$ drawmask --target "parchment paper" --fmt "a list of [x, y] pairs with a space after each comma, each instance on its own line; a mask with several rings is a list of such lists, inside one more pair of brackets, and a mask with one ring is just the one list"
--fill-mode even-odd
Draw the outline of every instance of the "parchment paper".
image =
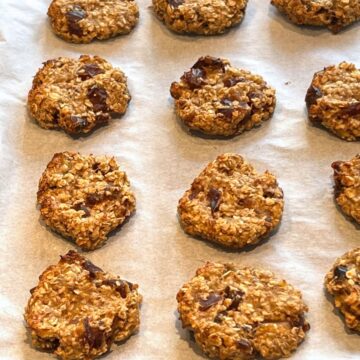
[[[40, 222], [36, 202], [38, 179], [55, 152], [75, 150], [85, 154], [113, 154], [127, 172], [137, 197], [137, 214], [100, 249], [84, 254], [98, 266], [139, 284], [144, 300], [141, 312], [141, 330], [121, 346], [112, 346], [112, 352], [103, 359], [200, 359], [205, 357], [177, 320], [175, 296], [181, 285], [193, 276], [196, 269], [206, 260], [229, 261], [271, 269], [300, 289], [310, 309], [308, 317], [312, 327], [305, 341], [293, 356], [293, 360], [324, 359], [360, 359], [360, 337], [344, 330], [344, 322], [333, 310], [333, 306], [323, 292], [323, 278], [337, 256], [359, 245], [359, 228], [345, 218], [334, 204], [331, 162], [349, 159], [359, 151], [359, 144], [342, 141], [321, 129], [310, 126], [306, 118], [304, 96], [313, 74], [325, 66], [345, 60], [360, 64], [360, 24], [355, 25], [335, 36], [326, 30], [295, 27], [264, 0], [250, 0], [243, 24], [223, 36], [207, 37], [192, 37], [175, 35], [166, 29], [152, 14], [149, 0], [140, 0], [140, 23], [130, 35], [88, 45], [69, 44], [58, 38], [51, 32], [46, 13], [50, 1], [28, 0], [0, 0], [0, 137], [1, 141], [0, 184], [0, 359], [5, 360], [55, 358], [31, 347], [23, 321], [23, 309], [29, 297], [29, 289], [36, 285], [38, 277], [46, 267], [57, 262], [60, 255], [75, 247], [72, 243], [54, 234]], [[286, 205], [282, 223], [277, 233], [264, 243], [250, 251], [229, 251], [186, 235], [179, 226], [176, 214], [177, 201], [198, 173], [219, 154], [226, 152], [239, 152], [262, 171], [267, 169], [276, 174], [285, 194]], [[32, 78], [43, 61], [60, 56], [77, 57], [81, 54], [99, 54], [126, 72], [133, 98], [125, 115], [89, 136], [75, 140], [62, 132], [43, 130], [29, 117], [26, 108], [26, 96], [31, 86]], [[229, 140], [211, 140], [189, 135], [176, 119], [168, 87], [203, 54], [227, 57], [235, 65], [261, 74], [277, 91], [278, 104], [273, 118], [261, 127]]]

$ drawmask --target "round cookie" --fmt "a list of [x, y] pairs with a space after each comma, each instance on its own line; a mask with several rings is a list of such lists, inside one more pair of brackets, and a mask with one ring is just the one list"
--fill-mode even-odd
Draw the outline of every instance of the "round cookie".
[[248, 0], [159, 0], [153, 0], [153, 9], [158, 18], [170, 29], [178, 33], [182, 33], [208, 35], [219, 34], [224, 32], [231, 27], [241, 22], [244, 16]]
[[327, 274], [325, 278], [325, 285], [327, 290], [334, 298], [335, 307], [339, 309], [345, 318], [346, 325], [352, 330], [360, 332], [360, 248], [356, 248], [344, 254], [344, 255], [337, 259], [331, 270]]
[[234, 359], [254, 359], [260, 356], [265, 359], [276, 359], [290, 356], [304, 339], [306, 334], [310, 327], [305, 318], [305, 314], [308, 310], [302, 299], [301, 293], [285, 281], [275, 277], [271, 272], [250, 267], [240, 267], [233, 264], [207, 263], [198, 269], [194, 278], [182, 286], [177, 295], [178, 309], [183, 327], [193, 331], [196, 341], [204, 352], [212, 358], [217, 358], [221, 360]]
[[185, 192], [178, 205], [178, 213], [180, 222], [185, 232], [192, 235], [233, 248], [241, 248], [247, 245], [255, 244], [270, 234], [278, 225], [281, 219], [284, 203], [282, 190], [278, 185], [275, 176], [267, 171], [261, 175], [239, 155], [230, 153], [218, 156], [216, 160], [210, 163], [193, 182], [190, 189]]
[[101, 57], [82, 55], [78, 60], [62, 57], [45, 62], [43, 67], [39, 70], [34, 78], [32, 87], [28, 96], [28, 107], [31, 114], [44, 129], [61, 129], [72, 135], [88, 133], [98, 127], [107, 124], [111, 117], [111, 113], [124, 114], [131, 98], [127, 86], [127, 80], [123, 72], [115, 68]]
[[74, 251], [69, 251], [57, 264], [49, 267], [40, 275], [38, 285], [30, 291], [31, 295], [25, 310], [25, 321], [31, 332], [32, 344], [39, 349], [52, 352], [64, 360], [79, 360], [84, 359], [91, 360], [108, 351], [113, 343], [125, 340], [138, 330], [140, 322], [139, 308], [143, 297], [138, 292], [138, 286], [104, 271]]
[[356, 68], [354, 64], [343, 62], [336, 66], [329, 66], [320, 71], [315, 74], [306, 95], [306, 102], [308, 110], [309, 119], [312, 123], [322, 125], [339, 137], [348, 141], [360, 140], [360, 70]]
[[270, 118], [274, 110], [275, 104], [275, 90], [267, 85], [261, 76], [255, 75], [248, 71], [231, 67], [228, 60], [206, 56], [201, 58], [181, 77], [180, 82], [173, 82], [170, 89], [171, 95], [175, 100], [176, 113], [186, 126], [192, 130], [199, 131], [212, 136], [234, 136], [259, 125]]
[[64, 40], [75, 43], [89, 43], [95, 39], [104, 40], [122, 34], [126, 34], [130, 32], [137, 23], [139, 15], [139, 10], [135, 0], [53, 0], [48, 10], [48, 15], [54, 32]]
[[335, 191], [335, 195], [336, 201], [345, 214], [351, 217], [360, 225], [360, 154], [359, 154], [349, 161], [337, 161], [332, 164], [332, 168], [334, 169]]
[[332, 32], [337, 33], [343, 28], [360, 19], [360, 2], [356, 0], [278, 0], [271, 0], [271, 4], [278, 8], [278, 10], [288, 16], [291, 21], [296, 24], [303, 25], [324, 26], [331, 30]]
[[41, 217], [50, 228], [66, 237], [72, 238], [78, 246], [85, 250], [92, 250], [103, 245], [109, 233], [121, 225], [135, 210], [135, 198], [130, 186], [126, 173], [120, 170], [115, 158], [103, 156], [84, 156], [74, 152], [56, 153], [49, 163], [40, 180], [37, 200], [40, 207]]

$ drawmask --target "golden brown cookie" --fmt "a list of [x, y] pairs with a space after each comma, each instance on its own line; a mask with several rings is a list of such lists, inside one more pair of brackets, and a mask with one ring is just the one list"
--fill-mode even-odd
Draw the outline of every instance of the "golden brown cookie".
[[31, 114], [44, 129], [61, 129], [72, 135], [88, 133], [98, 127], [107, 124], [111, 118], [111, 114], [124, 114], [131, 98], [127, 86], [127, 80], [125, 74], [100, 57], [83, 55], [78, 59], [74, 59], [62, 57], [45, 62], [43, 67], [37, 73], [33, 81], [33, 85], [28, 96], [28, 107]]
[[282, 190], [278, 185], [275, 176], [267, 171], [263, 175], [259, 173], [239, 155], [230, 153], [218, 156], [216, 160], [210, 163], [193, 182], [190, 188], [179, 201], [178, 210], [179, 220], [185, 232], [228, 247], [241, 248], [247, 245], [255, 244], [268, 235], [277, 227], [281, 220], [284, 203]]
[[91, 360], [107, 352], [113, 343], [125, 340], [138, 330], [140, 322], [139, 308], [143, 297], [138, 292], [138, 286], [104, 271], [74, 251], [69, 251], [58, 263], [47, 268], [40, 276], [38, 285], [30, 291], [31, 295], [25, 310], [25, 319], [27, 326], [31, 332], [32, 344], [39, 349], [52, 352], [64, 360]]
[[272, 272], [250, 267], [240, 267], [234, 264], [224, 264], [208, 262], [196, 271], [196, 275], [180, 289], [177, 295], [178, 309], [182, 326], [194, 332], [196, 341], [204, 352], [212, 358], [217, 358], [221, 360], [249, 359], [262, 358], [271, 360], [290, 356], [304, 339], [306, 334], [310, 327], [305, 318], [305, 314], [308, 310], [302, 299], [301, 293], [284, 280], [277, 278]]
[[176, 32], [181, 33], [208, 35], [219, 34], [224, 32], [231, 27], [241, 22], [244, 16], [248, 0], [152, 0], [154, 11], [158, 18], [165, 23], [168, 28]]
[[170, 89], [171, 94], [175, 101], [175, 108], [177, 114], [187, 127], [193, 130], [199, 131], [209, 135], [222, 136], [233, 136], [260, 125], [271, 117], [275, 107], [275, 90], [267, 85], [261, 76], [255, 75], [248, 71], [232, 67], [228, 60], [209, 56], [200, 58], [181, 78], [179, 82], [173, 82]]
[[360, 332], [360, 248], [356, 248], [346, 253], [335, 261], [335, 263], [331, 269], [327, 274], [325, 278], [325, 285], [327, 290], [334, 298], [335, 307], [339, 309], [345, 318], [346, 325], [352, 330]]
[[351, 217], [360, 225], [360, 154], [355, 156], [355, 157], [348, 161], [337, 161], [332, 164], [332, 168], [334, 169], [335, 191], [335, 195], [336, 201], [345, 214]]
[[66, 237], [71, 237], [80, 248], [87, 250], [92, 250], [103, 245], [109, 233], [120, 226], [135, 210], [135, 198], [130, 186], [126, 173], [120, 170], [115, 158], [103, 156], [84, 156], [74, 152], [62, 152], [54, 155], [40, 179], [37, 197], [41, 215], [46, 224], [55, 231]]
[[130, 32], [137, 23], [139, 15], [139, 10], [135, 0], [53, 0], [48, 10], [48, 15], [50, 19], [53, 30], [56, 34], [65, 40], [76, 43], [89, 43], [95, 39], [104, 40], [122, 34], [126, 34]]
[[329, 66], [320, 71], [315, 74], [306, 95], [306, 102], [308, 110], [309, 120], [316, 125], [321, 125], [329, 130], [342, 139], [349, 141], [360, 140], [360, 70], [356, 68], [354, 64], [343, 62], [336, 66]]
[[335, 33], [352, 23], [360, 19], [360, 4], [359, 0], [271, 0], [271, 4], [275, 6], [290, 19], [293, 23], [302, 25], [325, 26]]

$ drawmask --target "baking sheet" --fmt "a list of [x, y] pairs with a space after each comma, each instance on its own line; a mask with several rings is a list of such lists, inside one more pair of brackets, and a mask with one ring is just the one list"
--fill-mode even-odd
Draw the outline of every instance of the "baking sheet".
[[[0, 5], [0, 231], [0, 358], [6, 360], [55, 358], [30, 347], [22, 316], [31, 288], [37, 284], [37, 278], [46, 267], [57, 262], [60, 255], [75, 247], [43, 226], [36, 208], [36, 194], [39, 177], [54, 153], [69, 150], [98, 154], [114, 154], [127, 172], [137, 197], [136, 215], [100, 249], [85, 255], [98, 266], [139, 284], [144, 300], [141, 312], [141, 331], [121, 346], [114, 346], [105, 359], [200, 359], [204, 357], [177, 319], [175, 295], [180, 287], [205, 260], [227, 261], [269, 268], [302, 290], [304, 298], [310, 309], [308, 318], [312, 329], [292, 359], [358, 359], [360, 355], [359, 336], [345, 331], [342, 319], [334, 313], [332, 303], [323, 295], [323, 277], [337, 256], [359, 245], [359, 229], [339, 212], [333, 203], [331, 162], [341, 159], [349, 159], [359, 151], [359, 143], [347, 143], [318, 128], [311, 127], [306, 120], [304, 96], [313, 74], [324, 66], [346, 60], [360, 65], [360, 24], [354, 25], [336, 36], [325, 30], [296, 27], [283, 18], [265, 0], [250, 0], [243, 24], [223, 36], [207, 37], [192, 37], [175, 35], [166, 29], [152, 14], [149, 1], [140, 0], [140, 23], [130, 35], [88, 45], [69, 44], [56, 37], [51, 31], [45, 14], [50, 1], [29, 1], [1, 0]], [[285, 194], [285, 211], [279, 231], [266, 242], [250, 251], [229, 251], [185, 235], [179, 226], [176, 215], [177, 201], [203, 167], [223, 152], [238, 152], [252, 162], [258, 170], [269, 170], [276, 174]], [[126, 72], [133, 98], [125, 115], [89, 136], [75, 140], [62, 132], [42, 130], [26, 113], [26, 98], [33, 76], [43, 61], [59, 56], [77, 56], [81, 54], [99, 54]], [[261, 127], [229, 140], [211, 140], [189, 135], [176, 119], [168, 87], [203, 54], [227, 57], [235, 65], [262, 74], [269, 83], [277, 89], [278, 104], [273, 118]]]

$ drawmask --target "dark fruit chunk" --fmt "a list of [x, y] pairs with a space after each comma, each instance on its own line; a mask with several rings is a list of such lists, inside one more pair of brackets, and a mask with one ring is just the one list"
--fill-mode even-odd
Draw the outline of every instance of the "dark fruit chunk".
[[243, 350], [248, 352], [251, 351], [252, 353], [252, 348], [251, 344], [248, 340], [244, 339], [240, 339], [237, 343], [238, 347]]
[[193, 65], [192, 69], [202, 69], [210, 67], [212, 68], [219, 69], [221, 69], [224, 73], [225, 69], [225, 64], [222, 59], [213, 57], [211, 56], [200, 57], [199, 60]]
[[178, 7], [184, 3], [184, 0], [168, 0], [169, 5], [173, 7], [173, 8], [177, 8]]
[[77, 211], [81, 210], [85, 212], [84, 217], [88, 217], [92, 214], [90, 214], [90, 210], [83, 204], [79, 203], [74, 206], [74, 209]]
[[227, 315], [227, 311], [223, 311], [219, 313], [215, 316], [214, 321], [216, 323], [221, 323], [226, 315]]
[[79, 70], [78, 75], [83, 81], [91, 78], [99, 74], [101, 74], [105, 72], [96, 64], [86, 64]]
[[231, 78], [224, 80], [224, 86], [227, 87], [232, 87], [238, 83], [240, 82], [244, 82], [246, 81], [245, 78], [237, 77], [233, 78]]
[[76, 5], [76, 6], [66, 14], [66, 16], [68, 27], [69, 32], [74, 35], [81, 36], [83, 35], [83, 31], [79, 25], [79, 21], [85, 18], [87, 14], [85, 10], [78, 5]]
[[194, 89], [200, 87], [205, 84], [204, 77], [205, 79], [206, 74], [204, 70], [200, 69], [196, 69], [192, 68], [191, 70], [185, 73], [184, 74], [180, 79], [187, 83], [190, 88], [190, 89]]
[[348, 270], [346, 266], [340, 265], [336, 267], [335, 266], [334, 272], [334, 276], [339, 279], [341, 280], [346, 278], [346, 273]]
[[103, 342], [104, 336], [104, 332], [100, 329], [95, 327], [91, 327], [89, 323], [89, 319], [85, 317], [84, 323], [83, 321], [85, 331], [84, 332], [84, 337], [87, 344], [89, 345], [90, 349], [97, 349], [101, 347]]
[[96, 113], [100, 111], [105, 112], [108, 110], [107, 103], [106, 105], [107, 94], [106, 90], [95, 85], [89, 89], [87, 95], [93, 106], [94, 112]]
[[208, 199], [210, 203], [210, 206], [212, 213], [218, 211], [220, 205], [221, 199], [221, 195], [222, 195], [220, 191], [214, 188], [211, 188], [208, 194]]
[[70, 119], [73, 124], [76, 131], [80, 131], [80, 130], [88, 125], [88, 122], [86, 118], [74, 115], [71, 115]]
[[209, 294], [208, 298], [204, 300], [202, 299], [201, 298], [199, 302], [200, 304], [199, 310], [201, 311], [205, 311], [207, 310], [217, 303], [222, 300], [222, 296], [218, 294], [212, 293], [210, 294]]
[[311, 85], [308, 90], [305, 99], [307, 107], [308, 108], [317, 102], [317, 99], [321, 98], [323, 95], [320, 89], [312, 85]]
[[95, 265], [91, 262], [88, 260], [86, 260], [82, 265], [84, 269], [88, 271], [91, 278], [95, 278], [97, 272], [103, 272], [103, 270]]
[[351, 104], [344, 108], [344, 112], [349, 116], [356, 116], [360, 115], [360, 102], [356, 102], [356, 103]]

